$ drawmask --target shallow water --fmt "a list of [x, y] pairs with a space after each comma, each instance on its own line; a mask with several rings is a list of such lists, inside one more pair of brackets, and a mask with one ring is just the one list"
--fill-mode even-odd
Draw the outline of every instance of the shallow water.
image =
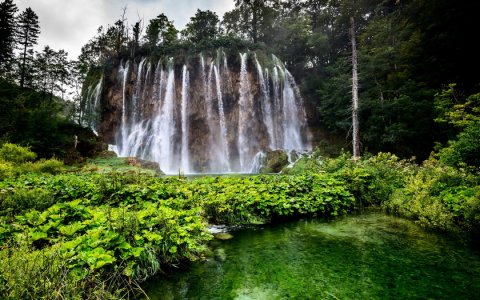
[[187, 270], [181, 270], [148, 283], [145, 289], [151, 299], [449, 299], [480, 299], [480, 252], [444, 236], [426, 231], [410, 221], [370, 212], [329, 222], [318, 220], [305, 220], [253, 229], [245, 229], [233, 233], [234, 238], [226, 241], [213, 241], [214, 256], [203, 262], [195, 263]]

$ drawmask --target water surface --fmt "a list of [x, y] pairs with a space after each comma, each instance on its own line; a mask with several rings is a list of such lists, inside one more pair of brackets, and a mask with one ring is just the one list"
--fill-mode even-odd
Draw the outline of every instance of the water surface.
[[212, 246], [214, 255], [206, 261], [194, 264], [186, 270], [181, 270], [148, 283], [146, 289], [150, 299], [478, 299], [480, 292], [480, 252], [444, 236], [426, 231], [412, 222], [379, 213], [370, 212], [329, 222], [318, 220], [302, 220], [278, 225], [266, 226], [234, 232], [234, 238], [226, 241], [213, 241]]

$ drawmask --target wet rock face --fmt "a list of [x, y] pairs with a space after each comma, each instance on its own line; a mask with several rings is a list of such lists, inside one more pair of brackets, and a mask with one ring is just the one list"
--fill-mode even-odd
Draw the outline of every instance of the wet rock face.
[[98, 131], [107, 143], [117, 145], [121, 156], [134, 156], [159, 163], [161, 169], [167, 173], [217, 172], [249, 172], [255, 155], [260, 151], [280, 149], [303, 150], [309, 147], [305, 113], [302, 101], [292, 77], [279, 61], [273, 61], [273, 69], [260, 66], [253, 54], [246, 54], [240, 58], [238, 53], [227, 54], [220, 52], [216, 58], [198, 56], [190, 58], [186, 64], [177, 64], [172, 60], [163, 59], [159, 61], [141, 58], [126, 62], [120, 62], [105, 75], [101, 103], [101, 115]]

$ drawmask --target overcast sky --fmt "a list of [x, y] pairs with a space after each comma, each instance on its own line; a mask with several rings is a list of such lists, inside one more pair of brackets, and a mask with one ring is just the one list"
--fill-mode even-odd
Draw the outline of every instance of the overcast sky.
[[197, 9], [214, 11], [221, 19], [225, 12], [234, 8], [234, 0], [15, 0], [20, 12], [29, 6], [35, 11], [39, 18], [41, 32], [37, 51], [47, 45], [56, 50], [65, 49], [69, 54], [70, 59], [76, 59], [80, 53], [81, 47], [96, 34], [97, 27], [112, 24], [122, 15], [123, 7], [127, 7], [126, 13], [129, 24], [135, 23], [141, 17], [147, 26], [149, 20], [163, 13], [172, 21], [177, 29], [182, 29], [189, 20], [195, 13]]

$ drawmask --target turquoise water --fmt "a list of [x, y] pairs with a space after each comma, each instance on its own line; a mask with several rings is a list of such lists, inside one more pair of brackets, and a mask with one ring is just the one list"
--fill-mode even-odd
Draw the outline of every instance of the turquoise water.
[[206, 261], [194, 264], [186, 270], [179, 270], [148, 283], [146, 289], [150, 299], [480, 299], [480, 252], [458, 242], [441, 235], [427, 232], [412, 222], [378, 213], [367, 213], [329, 222], [318, 220], [302, 220], [278, 225], [239, 230], [233, 233], [234, 238], [226, 241], [213, 241], [212, 246], [214, 255]]

